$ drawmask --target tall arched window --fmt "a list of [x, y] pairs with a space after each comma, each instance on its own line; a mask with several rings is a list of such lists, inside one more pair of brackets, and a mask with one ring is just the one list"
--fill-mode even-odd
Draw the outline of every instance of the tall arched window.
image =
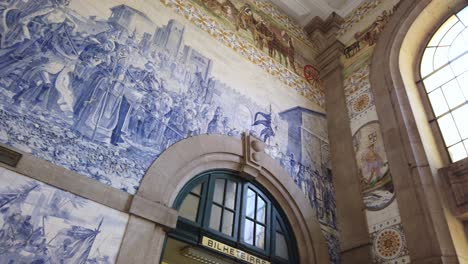
[[[173, 252], [168, 252], [169, 248], [185, 243], [178, 251], [185, 251], [182, 255], [194, 259], [198, 258], [205, 259], [203, 263], [252, 263], [293, 264], [297, 263], [297, 254], [295, 242], [289, 225], [275, 201], [260, 187], [241, 178], [233, 172], [223, 171], [211, 171], [198, 176], [193, 179], [182, 189], [173, 206], [179, 211], [179, 217], [176, 229], [169, 234], [169, 241], [162, 261], [170, 264], [171, 260], [177, 259]], [[226, 252], [217, 252], [206, 245], [205, 238], [222, 244], [219, 248], [226, 249]], [[254, 256], [251, 260], [242, 258], [247, 256]], [[186, 248], [191, 248], [189, 254]], [[215, 253], [221, 253], [217, 257]]]
[[437, 122], [440, 131], [444, 140], [445, 146], [448, 151], [451, 160], [454, 162], [468, 157], [468, 6], [464, 9], [448, 18], [432, 37], [425, 50], [421, 63], [420, 71], [425, 90], [431, 105], [434, 118], [429, 122]]

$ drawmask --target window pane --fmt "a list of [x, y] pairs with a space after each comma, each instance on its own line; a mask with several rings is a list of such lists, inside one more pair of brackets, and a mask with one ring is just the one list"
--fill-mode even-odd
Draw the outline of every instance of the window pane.
[[246, 203], [246, 216], [251, 217], [249, 218], [254, 218], [255, 208], [255, 198], [256, 194], [249, 188], [247, 192]]
[[277, 218], [276, 221], [276, 231], [279, 232], [283, 233], [280, 223], [279, 222]]
[[265, 245], [265, 227], [259, 224], [256, 224], [256, 231], [255, 246], [259, 248], [264, 249]]
[[452, 67], [453, 71], [455, 74], [457, 76], [465, 72], [468, 68], [468, 53], [466, 53], [466, 54], [452, 62], [450, 65]]
[[467, 106], [466, 104], [461, 107], [453, 111], [452, 114], [461, 136], [463, 140], [464, 139], [468, 138], [468, 104]]
[[226, 196], [225, 205], [227, 208], [234, 209], [235, 205], [236, 198], [237, 184], [237, 183], [232, 181], [228, 181], [227, 183], [226, 190]]
[[421, 75], [423, 78], [427, 76], [428, 74], [432, 73], [434, 69], [433, 66], [433, 59], [436, 48], [426, 48], [421, 64]]
[[449, 66], [444, 67], [428, 77], [424, 80], [424, 84], [427, 92], [431, 92], [431, 91], [454, 78], [453, 72]]
[[449, 56], [449, 60], [453, 60], [454, 59], [462, 54], [467, 51], [468, 39], [467, 40], [468, 34], [468, 28], [467, 28], [460, 34], [459, 34], [450, 47]]
[[454, 16], [451, 16], [438, 30], [434, 35], [428, 45], [429, 46], [438, 46], [441, 40], [445, 35], [447, 31], [451, 29], [451, 28], [458, 20], [458, 18]]
[[225, 180], [223, 179], [216, 179], [215, 184], [214, 192], [213, 197], [213, 201], [217, 203], [222, 205], [223, 204], [224, 188]]
[[197, 215], [199, 203], [199, 198], [191, 194], [188, 194], [182, 203], [179, 210], [179, 215], [185, 218], [194, 222], [198, 221], [197, 220]]
[[464, 41], [465, 45], [468, 45], [468, 28], [465, 28], [465, 29], [461, 34]]
[[245, 221], [244, 234], [244, 242], [248, 244], [253, 245], [254, 227], [254, 222], [250, 220], [246, 219]]
[[465, 149], [466, 152], [464, 157], [462, 158], [464, 158], [468, 157], [468, 139], [463, 141]]
[[223, 219], [222, 228], [221, 232], [227, 235], [232, 236], [233, 227], [234, 219], [234, 213], [230, 211], [225, 209], [223, 214]]
[[465, 158], [467, 155], [465, 148], [462, 142], [460, 142], [460, 143], [453, 146], [448, 149], [450, 155], [453, 162], [455, 162]]
[[458, 77], [457, 78], [458, 83], [462, 90], [462, 91], [464, 94], [465, 99], [468, 99], [468, 72], [463, 74]]
[[441, 42], [440, 41], [440, 45], [451, 45], [454, 40], [460, 33], [464, 28], [464, 26], [461, 22], [457, 22], [447, 33], [443, 38]]
[[438, 119], [439, 126], [446, 144], [448, 146], [450, 146], [456, 143], [461, 140], [451, 114], [448, 114]]
[[[465, 99], [463, 94], [459, 87], [457, 80], [453, 80], [448, 83], [442, 87], [443, 93], [448, 104], [448, 108], [453, 108], [465, 102]], [[432, 104], [432, 99], [431, 102]]]
[[222, 210], [221, 207], [217, 206], [218, 205], [213, 204], [212, 207], [210, 219], [209, 227], [215, 230], [219, 231], [220, 224], [221, 218], [221, 214]]
[[262, 223], [265, 223], [266, 208], [266, 204], [264, 200], [259, 196], [257, 202], [257, 211], [256, 220]]
[[464, 25], [468, 27], [468, 7], [465, 7], [463, 10], [456, 14], [457, 17], [461, 20]]
[[275, 242], [275, 255], [284, 259], [288, 259], [288, 253], [287, 244], [285, 238], [282, 234], [278, 233], [276, 233]]
[[435, 54], [433, 63], [434, 65], [434, 69], [437, 69], [443, 66], [449, 62], [448, 59], [448, 57], [449, 47], [438, 47]]
[[449, 109], [447, 105], [442, 92], [441, 89], [436, 89], [436, 90], [430, 93], [429, 96], [430, 101], [434, 111], [435, 116], [437, 117], [444, 113], [446, 113]]
[[201, 194], [202, 184], [199, 184], [193, 188], [191, 192], [195, 194], [199, 195]]

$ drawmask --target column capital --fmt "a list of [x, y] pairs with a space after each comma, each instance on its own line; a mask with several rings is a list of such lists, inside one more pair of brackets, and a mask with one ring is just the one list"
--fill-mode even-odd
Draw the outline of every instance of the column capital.
[[334, 12], [324, 20], [320, 17], [316, 16], [304, 27], [304, 30], [308, 36], [311, 41], [315, 44], [315, 48], [319, 51], [323, 50], [329, 46], [332, 43], [336, 41], [339, 30], [344, 21], [344, 19]]
[[317, 58], [318, 64], [321, 74], [321, 79], [326, 79], [329, 74], [333, 71], [338, 69], [342, 71], [342, 65], [340, 61], [341, 56], [343, 55], [343, 51], [346, 46], [337, 40], [320, 52]]
[[320, 17], [316, 16], [304, 27], [304, 30], [309, 36], [317, 31], [320, 31], [325, 34], [333, 32], [333, 33], [339, 29], [341, 25], [344, 21], [344, 19], [340, 16], [337, 13], [333, 12], [324, 20]]

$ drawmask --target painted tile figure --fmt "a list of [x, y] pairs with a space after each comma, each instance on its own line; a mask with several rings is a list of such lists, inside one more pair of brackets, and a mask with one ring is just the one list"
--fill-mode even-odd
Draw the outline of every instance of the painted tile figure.
[[[289, 32], [290, 28], [284, 26], [284, 25], [273, 20], [266, 14], [264, 14], [248, 1], [242, 0], [225, 0], [221, 1], [215, 0], [197, 0], [195, 1], [221, 20], [228, 28], [233, 28], [239, 34], [248, 38], [256, 47], [281, 63], [288, 67], [297, 74], [304, 74], [298, 70], [307, 64], [306, 60], [296, 52], [293, 38]], [[302, 61], [299, 64], [295, 57], [299, 57]]]
[[385, 152], [383, 147], [383, 143], [379, 125], [377, 121], [364, 124], [356, 133], [353, 138], [356, 152], [360, 178], [361, 178], [361, 184], [363, 189], [364, 201], [368, 210], [379, 210], [387, 206], [393, 201], [394, 195], [392, 183]]
[[0, 191], [0, 263], [69, 263], [73, 264], [90, 263], [99, 263], [106, 264], [114, 262], [122, 239], [128, 217], [124, 214], [86, 200], [81, 198], [11, 172], [0, 168], [0, 182], [5, 183]]

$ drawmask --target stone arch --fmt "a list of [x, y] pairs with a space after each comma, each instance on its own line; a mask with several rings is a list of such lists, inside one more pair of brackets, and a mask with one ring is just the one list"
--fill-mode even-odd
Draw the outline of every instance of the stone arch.
[[214, 169], [227, 169], [241, 172], [242, 176], [252, 179], [269, 191], [281, 207], [291, 224], [298, 248], [300, 264], [328, 263], [329, 259], [326, 242], [323, 236], [317, 219], [313, 209], [303, 193], [296, 185], [283, 168], [274, 160], [265, 154], [262, 157], [259, 167], [246, 169], [247, 164], [245, 156], [245, 136], [243, 140], [236, 138], [219, 135], [201, 135], [185, 139], [175, 144], [165, 151], [151, 166], [143, 179], [136, 197], [163, 205], [170, 208], [179, 192], [190, 179], [203, 172]]
[[392, 174], [403, 226], [412, 263], [425, 263], [430, 260], [445, 263], [450, 260], [456, 262], [457, 254], [449, 231], [454, 231], [447, 222], [449, 218], [443, 196], [439, 197], [440, 180], [437, 175], [437, 169], [444, 165], [444, 160], [435, 147], [437, 138], [431, 132], [418, 90], [419, 62], [426, 44], [439, 25], [449, 16], [450, 12], [458, 10], [460, 5], [468, 2], [461, 0], [450, 1], [436, 0], [432, 1], [426, 0], [422, 1], [402, 0], [398, 8], [382, 33], [376, 45], [371, 63], [370, 74], [371, 86], [374, 94], [376, 107], [380, 122], [390, 168]]

